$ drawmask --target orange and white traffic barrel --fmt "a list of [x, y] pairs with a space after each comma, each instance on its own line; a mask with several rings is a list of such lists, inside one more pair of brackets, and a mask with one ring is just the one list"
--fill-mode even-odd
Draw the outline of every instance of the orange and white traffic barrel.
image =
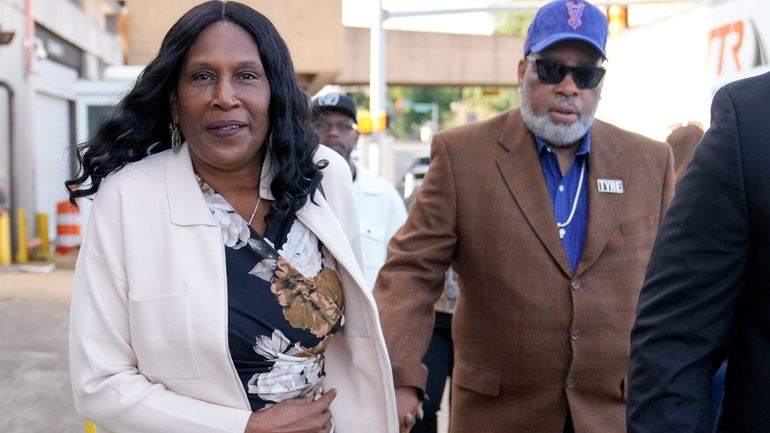
[[77, 208], [68, 201], [57, 202], [57, 227], [56, 250], [56, 254], [64, 254], [69, 253], [75, 250], [80, 246], [81, 238], [79, 219], [79, 212]]

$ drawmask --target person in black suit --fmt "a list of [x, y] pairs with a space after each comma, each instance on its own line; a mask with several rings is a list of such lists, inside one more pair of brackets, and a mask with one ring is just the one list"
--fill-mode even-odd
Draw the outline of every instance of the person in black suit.
[[[667, 432], [688, 433], [724, 432], [737, 433], [770, 432], [770, 112], [766, 107], [770, 93], [770, 73], [728, 84], [716, 93], [712, 106], [712, 125], [696, 149], [694, 157], [678, 187], [673, 202], [659, 230], [639, 300], [636, 321], [631, 333], [631, 354], [629, 368], [627, 417], [629, 433]], [[712, 375], [726, 357], [729, 358], [724, 395], [715, 428], [712, 419], [711, 384]]]

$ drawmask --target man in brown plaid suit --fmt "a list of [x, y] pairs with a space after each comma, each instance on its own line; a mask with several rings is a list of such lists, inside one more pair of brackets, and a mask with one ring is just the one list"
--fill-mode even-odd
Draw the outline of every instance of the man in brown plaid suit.
[[607, 25], [603, 12], [582, 0], [556, 0], [540, 9], [529, 29], [523, 60], [517, 66], [523, 105], [492, 119], [442, 132], [433, 138], [430, 168], [405, 223], [389, 244], [389, 257], [376, 282], [375, 294], [393, 367], [402, 432], [409, 430], [424, 398], [441, 399], [423, 394], [427, 372], [421, 361], [431, 336], [434, 303], [441, 293], [444, 273], [451, 264], [459, 276], [462, 289], [453, 324], [455, 360], [452, 382], [451, 433], [509, 432], [524, 433], [619, 433], [625, 431], [625, 398], [629, 338], [639, 291], [657, 228], [674, 192], [673, 157], [668, 146], [592, 119], [601, 93]]

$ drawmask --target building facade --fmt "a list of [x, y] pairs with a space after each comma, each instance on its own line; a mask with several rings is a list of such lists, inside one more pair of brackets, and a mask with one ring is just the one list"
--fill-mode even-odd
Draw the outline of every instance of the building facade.
[[124, 46], [117, 34], [124, 4], [114, 0], [0, 0], [0, 32], [5, 35], [12, 33], [12, 37], [3, 37], [0, 47], [0, 208], [10, 212], [13, 232], [18, 222], [15, 217], [15, 209], [22, 208], [26, 209], [28, 236], [34, 233], [34, 215], [39, 212], [49, 213], [49, 233], [55, 236], [56, 203], [67, 199], [67, 193], [63, 185], [64, 180], [72, 176], [75, 165], [73, 147], [76, 142], [75, 131], [75, 82], [85, 79], [99, 79], [105, 66], [123, 64]]

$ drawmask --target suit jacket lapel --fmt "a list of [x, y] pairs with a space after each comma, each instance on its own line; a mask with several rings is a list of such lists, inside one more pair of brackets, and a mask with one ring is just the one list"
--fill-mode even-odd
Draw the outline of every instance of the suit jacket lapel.
[[510, 152], [497, 160], [498, 167], [509, 189], [527, 221], [540, 240], [565, 274], [571, 275], [572, 271], [563, 248], [561, 240], [558, 236], [552, 205], [532, 134], [528, 130], [521, 117], [519, 110], [511, 111], [499, 140], [500, 145]]
[[620, 215], [625, 199], [625, 195], [621, 193], [598, 192], [598, 179], [607, 179], [626, 181], [627, 168], [623, 160], [621, 151], [601, 123], [597, 122], [592, 128], [592, 135], [591, 150], [589, 160], [589, 182], [588, 186], [589, 214], [587, 236], [580, 262], [576, 270], [576, 276], [584, 272], [597, 260], [607, 243], [609, 238], [617, 228]]

